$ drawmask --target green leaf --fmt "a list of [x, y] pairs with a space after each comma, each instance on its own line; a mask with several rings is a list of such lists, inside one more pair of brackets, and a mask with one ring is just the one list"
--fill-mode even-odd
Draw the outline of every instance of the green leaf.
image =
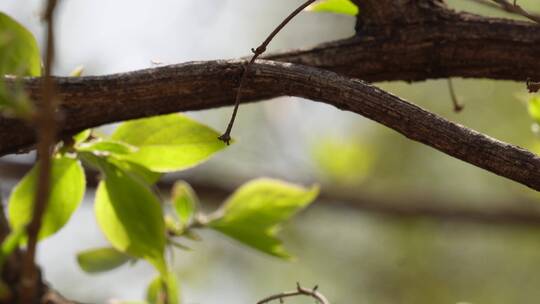
[[82, 65], [80, 65], [78, 66], [69, 73], [70, 77], [81, 77], [83, 75], [85, 67]]
[[102, 272], [109, 271], [121, 266], [133, 258], [113, 248], [107, 247], [105, 248], [101, 248], [88, 250], [81, 252], [77, 255], [77, 261], [82, 270], [88, 273], [97, 273]]
[[528, 106], [528, 112], [530, 116], [535, 122], [540, 124], [540, 96], [533, 96], [529, 99]]
[[122, 156], [123, 159], [128, 160], [148, 168], [152, 171], [165, 173], [190, 168], [204, 161], [218, 151], [227, 146], [216, 138], [220, 135], [210, 128], [180, 114], [168, 115], [129, 121], [119, 126], [112, 136], [113, 140], [124, 142], [139, 148], [138, 152]]
[[117, 159], [111, 157], [107, 160], [120, 168], [133, 177], [144, 182], [149, 185], [153, 185], [161, 178], [162, 174], [151, 171], [147, 168], [140, 165], [127, 160]]
[[92, 134], [92, 129], [87, 129], [73, 136], [73, 141], [74, 139], [75, 144], [80, 144], [86, 141]]
[[165, 275], [156, 277], [149, 285], [147, 289], [147, 301], [151, 304], [179, 304], [179, 293], [178, 284], [176, 276], [173, 273], [169, 272]]
[[185, 225], [188, 224], [194, 214], [198, 204], [198, 199], [194, 191], [189, 184], [183, 181], [179, 181], [175, 183], [172, 192], [172, 202], [176, 214], [181, 223]]
[[103, 162], [102, 167], [105, 174], [105, 179], [99, 185], [96, 192], [95, 207], [96, 218], [101, 229], [107, 238], [115, 248], [130, 255], [148, 260], [163, 274], [166, 270], [165, 260], [163, 256], [166, 242], [164, 221], [161, 206], [159, 201], [146, 184], [134, 178], [119, 168], [109, 163]]
[[221, 232], [249, 246], [271, 255], [288, 259], [289, 255], [285, 251], [280, 240], [276, 238], [281, 223], [287, 220], [297, 212], [311, 203], [316, 197], [318, 193], [318, 186], [307, 189], [280, 181], [268, 179], [259, 179], [250, 182], [239, 188], [225, 203], [219, 211], [219, 215], [209, 222], [209, 227]]
[[27, 76], [39, 76], [41, 72], [41, 61], [40, 54], [37, 42], [34, 36], [24, 27], [6, 14], [0, 12], [0, 76], [8, 74]]
[[0, 269], [4, 265], [6, 258], [9, 257], [22, 241], [24, 236], [26, 232], [26, 227], [22, 227], [16, 230], [12, 230], [8, 236], [4, 240], [1, 245], [0, 252]]
[[306, 10], [316, 12], [328, 12], [355, 16], [359, 13], [359, 9], [354, 3], [349, 0], [323, 0], [315, 3], [309, 6]]
[[97, 140], [99, 141], [90, 142], [85, 144], [81, 144], [76, 150], [83, 151], [110, 154], [116, 154], [120, 155], [133, 153], [137, 151], [138, 148], [130, 145], [123, 142], [110, 140]]
[[[78, 160], [66, 157], [58, 157], [52, 159], [51, 181], [51, 190], [49, 202], [43, 217], [43, 220], [39, 234], [39, 239], [45, 238], [53, 234], [62, 228], [68, 221], [81, 202], [85, 191], [85, 178], [83, 168]], [[12, 230], [16, 230], [27, 225], [30, 221], [32, 217], [38, 176], [37, 164], [19, 183], [14, 189], [10, 197], [8, 209], [8, 215]]]

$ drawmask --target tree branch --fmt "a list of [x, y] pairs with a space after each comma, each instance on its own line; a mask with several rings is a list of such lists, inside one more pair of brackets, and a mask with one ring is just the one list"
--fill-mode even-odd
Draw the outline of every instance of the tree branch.
[[[393, 129], [411, 139], [423, 143], [454, 157], [540, 191], [540, 158], [526, 150], [494, 139], [456, 124], [361, 81], [347, 78], [331, 72], [299, 65], [266, 61], [261, 61], [254, 64], [252, 72], [257, 76], [247, 82], [243, 92], [246, 99], [253, 101], [281, 95], [297, 96], [329, 104], [341, 109], [359, 114]], [[63, 101], [60, 106], [64, 114], [63, 135], [72, 134], [84, 129], [118, 121], [167, 113], [215, 108], [233, 104], [237, 82], [243, 70], [242, 61], [210, 61], [206, 62], [196, 62], [99, 77], [55, 78], [58, 98]], [[1, 119], [0, 124], [0, 153], [5, 154], [34, 143], [33, 131], [19, 121]], [[24, 83], [33, 100], [41, 100], [40, 89], [41, 79], [26, 79]]]
[[459, 14], [447, 11], [445, 16], [436, 20], [418, 24], [397, 24], [393, 27], [377, 27], [361, 33], [357, 37], [324, 44], [312, 49], [286, 52], [268, 55], [262, 58], [306, 65], [326, 69], [337, 73], [371, 82], [400, 80], [405, 81], [419, 81], [430, 79], [456, 77], [524, 81], [528, 78], [535, 80], [540, 79], [540, 61], [537, 56], [540, 52], [540, 26], [534, 23], [482, 17], [463, 13]]

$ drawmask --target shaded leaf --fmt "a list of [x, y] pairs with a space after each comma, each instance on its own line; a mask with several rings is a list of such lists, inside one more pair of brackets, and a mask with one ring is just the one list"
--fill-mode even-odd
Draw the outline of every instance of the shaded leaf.
[[107, 238], [115, 248], [130, 255], [148, 260], [163, 274], [166, 268], [163, 254], [166, 242], [165, 233], [165, 226], [160, 203], [152, 191], [143, 183], [135, 179], [116, 166], [103, 162], [102, 167], [106, 177], [99, 185], [96, 193], [95, 206], [96, 218], [101, 229]]
[[16, 230], [12, 230], [2, 243], [0, 250], [0, 269], [4, 265], [6, 258], [10, 256], [18, 246], [21, 242], [26, 232], [26, 227], [22, 227]]
[[179, 113], [129, 121], [119, 126], [112, 136], [113, 140], [124, 142], [139, 148], [138, 152], [127, 155], [123, 155], [122, 158], [144, 166], [155, 172], [171, 172], [186, 169], [196, 165], [207, 159], [216, 152], [226, 147], [224, 143], [217, 139], [219, 133]]
[[281, 224], [314, 200], [318, 193], [318, 186], [307, 189], [280, 181], [268, 179], [260, 179], [249, 182], [241, 187], [227, 200], [219, 211], [221, 215], [210, 221], [209, 227], [221, 232], [245, 244], [268, 254], [284, 258], [289, 257], [276, 235]]
[[92, 249], [81, 252], [77, 254], [77, 261], [82, 270], [88, 273], [96, 273], [108, 271], [112, 270], [128, 262], [131, 258], [131, 257], [113, 248], [104, 248]]
[[179, 291], [178, 284], [176, 276], [173, 273], [169, 272], [165, 275], [156, 277], [149, 285], [147, 289], [147, 301], [151, 304], [179, 304]]
[[[43, 217], [43, 220], [39, 234], [39, 238], [42, 239], [55, 233], [65, 225], [79, 205], [83, 198], [85, 190], [85, 178], [83, 168], [78, 160], [66, 157], [52, 158], [51, 183], [51, 190], [49, 202]], [[38, 176], [37, 164], [19, 183], [13, 190], [9, 200], [8, 213], [9, 221], [12, 229], [16, 230], [27, 225], [30, 221], [32, 217]]]
[[316, 12], [328, 12], [356, 16], [359, 12], [358, 8], [352, 1], [348, 0], [322, 0], [315, 3], [309, 6], [306, 10]]
[[194, 191], [189, 184], [183, 181], [179, 181], [174, 184], [172, 192], [172, 203], [176, 214], [178, 218], [183, 225], [188, 224], [194, 214], [198, 204], [198, 199]]

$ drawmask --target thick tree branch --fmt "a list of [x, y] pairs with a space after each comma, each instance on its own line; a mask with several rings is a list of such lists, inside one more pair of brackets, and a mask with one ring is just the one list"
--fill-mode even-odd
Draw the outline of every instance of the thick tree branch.
[[330, 70], [340, 74], [361, 79], [370, 82], [402, 80], [407, 81], [419, 81], [428, 79], [458, 77], [524, 81], [528, 78], [535, 80], [540, 79], [540, 61], [537, 56], [540, 52], [540, 26], [534, 23], [482, 17], [464, 13], [458, 14], [447, 11], [445, 15], [434, 21], [416, 24], [397, 24], [393, 27], [377, 27], [361, 33], [357, 37], [325, 44], [311, 49], [268, 55], [263, 58], [301, 64]]
[[[502, 142], [456, 124], [361, 81], [347, 78], [331, 72], [299, 65], [266, 61], [256, 62], [252, 70], [255, 75], [246, 84], [244, 95], [247, 100], [259, 100], [274, 96], [285, 95], [296, 96], [326, 103], [341, 109], [359, 114], [393, 129], [411, 139], [426, 144], [447, 154], [540, 191], [540, 158], [524, 149]], [[243, 70], [242, 62], [220, 61], [189, 63], [108, 76], [73, 78], [56, 78], [55, 82], [65, 118], [62, 132], [67, 134], [108, 123], [135, 118], [174, 112], [215, 108], [233, 104], [237, 82]], [[20, 122], [3, 118], [0, 122], [0, 153], [5, 154], [34, 143], [33, 131]], [[33, 100], [41, 100], [40, 89], [41, 79], [26, 79], [25, 84]]]
[[440, 14], [444, 14], [447, 9], [442, 0], [418, 0], [414, 1], [408, 0], [352, 0], [359, 7], [360, 11], [357, 24], [357, 30], [365, 30], [366, 28], [375, 27], [379, 28], [387, 26], [394, 26], [397, 24], [403, 24], [422, 23], [431, 20], [435, 20]]

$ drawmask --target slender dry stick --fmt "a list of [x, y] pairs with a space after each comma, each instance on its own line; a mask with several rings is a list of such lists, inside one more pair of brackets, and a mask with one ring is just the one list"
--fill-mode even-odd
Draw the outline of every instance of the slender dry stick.
[[251, 67], [257, 58], [265, 52], [267, 47], [277, 34], [297, 15], [311, 4], [317, 0], [308, 0], [289, 15], [284, 21], [275, 28], [262, 44], [255, 49], [252, 48], [251, 50], [254, 54], [250, 61], [245, 65], [236, 94], [235, 103], [232, 115], [226, 130], [225, 133], [217, 138], [229, 145], [231, 140], [231, 133], [237, 114], [239, 106], [242, 96], [242, 90], [243, 88]]
[[36, 298], [37, 276], [37, 271], [34, 260], [35, 259], [38, 235], [49, 198], [50, 193], [52, 158], [52, 152], [55, 141], [57, 129], [55, 115], [54, 90], [54, 83], [51, 75], [51, 71], [54, 59], [54, 14], [57, 3], [57, 0], [48, 0], [43, 18], [47, 25], [47, 36], [44, 75], [42, 86], [43, 98], [35, 118], [38, 137], [38, 144], [37, 148], [38, 160], [38, 176], [37, 187], [32, 219], [27, 228], [28, 240], [26, 253], [23, 260], [21, 285], [20, 302], [26, 304], [34, 303]]
[[510, 2], [507, 0], [471, 0], [471, 1], [479, 3], [483, 5], [502, 10], [506, 12], [524, 17], [530, 20], [540, 24], [540, 17], [538, 14], [534, 14], [527, 11], [518, 5], [516, 1]]
[[450, 78], [447, 79], [448, 88], [451, 100], [454, 107], [454, 112], [458, 113], [462, 111], [464, 109], [464, 105], [459, 102], [453, 83], [452, 79]]
[[330, 303], [325, 296], [317, 291], [318, 287], [317, 285], [312, 289], [308, 289], [301, 287], [299, 283], [297, 283], [297, 288], [295, 291], [285, 292], [273, 295], [263, 299], [257, 302], [257, 304], [264, 304], [268, 303], [272, 301], [279, 300], [282, 304], [285, 298], [302, 296], [306, 296], [314, 298], [319, 304], [330, 304]]

